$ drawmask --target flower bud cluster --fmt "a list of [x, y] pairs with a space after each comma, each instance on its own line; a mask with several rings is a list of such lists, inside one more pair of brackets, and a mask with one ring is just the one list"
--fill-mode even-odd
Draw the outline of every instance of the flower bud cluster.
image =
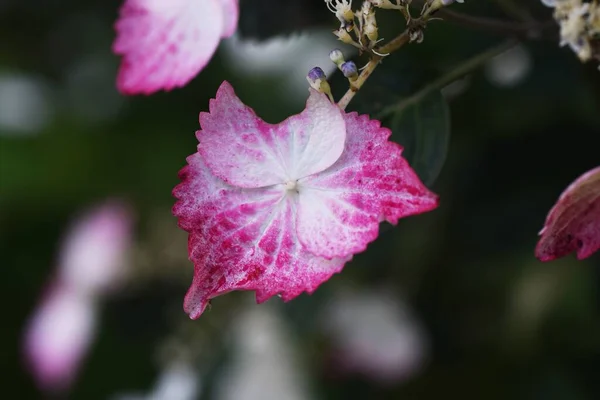
[[335, 63], [338, 68], [342, 73], [350, 82], [354, 82], [358, 77], [358, 69], [356, 65], [353, 61], [345, 61], [344, 55], [340, 49], [335, 49], [330, 52], [330, 58], [333, 63]]
[[325, 0], [329, 9], [341, 23], [340, 28], [333, 33], [344, 43], [349, 44], [363, 51], [372, 51], [378, 41], [378, 28], [375, 16], [375, 7], [384, 8], [395, 8], [402, 9], [406, 8], [407, 0], [397, 0], [395, 5], [388, 0], [384, 1], [377, 1], [367, 0], [363, 1], [361, 8], [355, 12], [352, 9], [352, 2], [347, 0]]
[[378, 30], [377, 23], [375, 18], [375, 14], [372, 3], [368, 1], [365, 1], [362, 6], [361, 11], [361, 20], [360, 18], [361, 26], [361, 30], [368, 40], [373, 43], [377, 42], [378, 38]]

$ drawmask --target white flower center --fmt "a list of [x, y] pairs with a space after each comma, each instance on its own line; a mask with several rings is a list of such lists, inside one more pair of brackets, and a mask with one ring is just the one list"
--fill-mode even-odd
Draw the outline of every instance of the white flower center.
[[285, 187], [287, 191], [293, 191], [297, 190], [298, 183], [297, 180], [291, 180], [285, 183]]

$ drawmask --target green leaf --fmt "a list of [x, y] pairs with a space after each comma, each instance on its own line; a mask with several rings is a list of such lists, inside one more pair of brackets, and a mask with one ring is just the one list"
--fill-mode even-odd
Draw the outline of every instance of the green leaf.
[[390, 127], [392, 131], [391, 139], [404, 147], [403, 154], [425, 185], [430, 186], [435, 180], [443, 167], [448, 149], [450, 136], [450, 110], [440, 91], [434, 91], [418, 101], [408, 105], [392, 115]]

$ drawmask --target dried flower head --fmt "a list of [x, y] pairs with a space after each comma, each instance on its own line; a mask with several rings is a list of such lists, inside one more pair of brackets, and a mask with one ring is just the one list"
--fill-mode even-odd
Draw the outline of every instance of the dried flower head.
[[541, 0], [545, 5], [554, 8], [554, 17], [560, 26], [560, 46], [568, 45], [576, 54], [582, 62], [586, 62], [592, 59], [600, 60], [600, 3], [596, 0]]
[[354, 26], [354, 13], [352, 10], [352, 0], [324, 0], [328, 8], [336, 17], [340, 21], [342, 29], [351, 30]]

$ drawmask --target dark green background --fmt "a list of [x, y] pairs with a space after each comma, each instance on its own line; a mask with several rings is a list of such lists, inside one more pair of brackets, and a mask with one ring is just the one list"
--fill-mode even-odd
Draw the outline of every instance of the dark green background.
[[[309, 359], [311, 381], [322, 399], [373, 398], [426, 399], [600, 399], [600, 260], [598, 253], [582, 263], [571, 257], [548, 264], [539, 263], [533, 255], [539, 229], [560, 192], [576, 177], [600, 163], [600, 73], [593, 64], [583, 65], [553, 38], [525, 42], [534, 62], [525, 82], [514, 88], [495, 88], [479, 70], [472, 74], [467, 90], [450, 103], [452, 132], [446, 164], [431, 189], [441, 196], [439, 210], [404, 220], [394, 229], [386, 229], [379, 240], [315, 293], [279, 307], [288, 316]], [[214, 300], [212, 312], [192, 323], [180, 309], [192, 266], [185, 261], [185, 239], [170, 216], [171, 192], [186, 156], [195, 151], [198, 112], [205, 109], [223, 79], [231, 81], [241, 98], [269, 122], [276, 122], [301, 109], [304, 98], [291, 98], [281, 89], [279, 77], [260, 80], [238, 77], [219, 55], [187, 88], [145, 97], [120, 98], [113, 85], [119, 59], [109, 53], [119, 1], [0, 0], [0, 71], [28, 74], [47, 80], [55, 90], [57, 114], [43, 130], [31, 136], [0, 135], [0, 263], [3, 273], [0, 289], [3, 300], [0, 345], [0, 388], [5, 399], [42, 399], [22, 362], [20, 342], [23, 326], [56, 262], [61, 236], [75, 213], [106, 197], [118, 195], [130, 201], [136, 211], [136, 245], [154, 256], [170, 245], [180, 249], [181, 257], [156, 257], [147, 265], [137, 261], [140, 277], [106, 302], [103, 312], [101, 330], [69, 399], [103, 399], [122, 390], [147, 391], [157, 373], [156, 348], [175, 327], [186, 326], [203, 333], [213, 348], [202, 369], [216, 374], [229, 351], [221, 339], [225, 317], [235, 318], [237, 294]], [[358, 377], [331, 379], [324, 366], [325, 348], [312, 318], [335, 286], [344, 282], [370, 288], [385, 282], [405, 295], [432, 337], [432, 356], [426, 368], [410, 381], [384, 388]], [[503, 38], [440, 21], [428, 28], [424, 42], [392, 56], [406, 58], [424, 70], [440, 73]], [[257, 1], [244, 1], [242, 28], [248, 34], [272, 25], [278, 30], [324, 22], [334, 26], [321, 1], [304, 2], [293, 12], [276, 11], [258, 12]], [[547, 309], [537, 322], [519, 319], [513, 300], [516, 290], [535, 293], [537, 286], [551, 284]], [[89, 87], [71, 87], [71, 68], [83, 59], [100, 60], [113, 74]], [[125, 102], [114, 118], [98, 119], [82, 114], [68, 96], [75, 90], [82, 91], [90, 109], [109, 107], [113, 102]], [[461, 12], [506, 19], [490, 0], [455, 8]], [[551, 11], [534, 1], [526, 2], [539, 20], [549, 20]], [[395, 73], [390, 66], [380, 68], [374, 77]], [[360, 95], [348, 109], [360, 107]]]

